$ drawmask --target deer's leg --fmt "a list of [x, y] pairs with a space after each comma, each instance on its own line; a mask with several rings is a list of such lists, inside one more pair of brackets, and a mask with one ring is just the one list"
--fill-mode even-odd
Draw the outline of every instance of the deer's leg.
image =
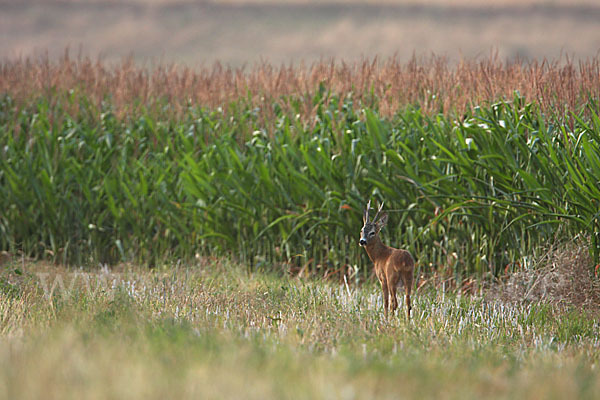
[[391, 299], [391, 309], [392, 313], [394, 313], [398, 306], [397, 296], [396, 294], [397, 288], [397, 284], [393, 284], [389, 286], [389, 291]]
[[411, 309], [412, 309], [411, 304], [411, 299], [410, 299], [412, 287], [412, 274], [405, 274], [407, 275], [403, 275], [403, 282], [405, 287], [406, 299], [406, 309], [407, 319], [410, 319]]
[[383, 294], [384, 308], [385, 315], [387, 316], [388, 313], [389, 299], [388, 285], [387, 281], [384, 277], [381, 281], [382, 290]]
[[406, 296], [406, 307], [407, 319], [410, 319], [411, 311], [412, 308], [411, 305], [410, 290], [408, 290]]

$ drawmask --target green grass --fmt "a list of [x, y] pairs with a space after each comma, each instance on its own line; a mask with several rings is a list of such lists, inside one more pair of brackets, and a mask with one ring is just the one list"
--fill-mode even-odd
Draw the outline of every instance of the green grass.
[[167, 108], [117, 117], [108, 99], [99, 110], [75, 92], [65, 94], [50, 104], [42, 98], [32, 101], [26, 109], [17, 110], [8, 96], [0, 104], [0, 250], [77, 265], [124, 262], [155, 265], [207, 255], [232, 256], [252, 267], [284, 263], [290, 270], [337, 271], [358, 278], [368, 260], [356, 243], [366, 200], [384, 201], [391, 217], [383, 239], [391, 245], [411, 250], [423, 271], [442, 268], [454, 274], [458, 283], [464, 277], [497, 275], [536, 257], [549, 244], [581, 234], [592, 241], [591, 251], [597, 260], [599, 241], [600, 123], [592, 99], [585, 114], [542, 115], [535, 104], [525, 104], [521, 97], [476, 110], [459, 121], [446, 116], [428, 116], [410, 106], [392, 118], [379, 118], [376, 107], [357, 110], [352, 98], [336, 99], [323, 87], [314, 97], [315, 118], [307, 122], [277, 108], [273, 118], [265, 122], [242, 100], [230, 106], [230, 114], [191, 107], [179, 117], [171, 117]]
[[[320, 281], [293, 279], [271, 272], [248, 272], [248, 268], [222, 261], [152, 272], [138, 268], [124, 268], [119, 274], [65, 269], [35, 264], [5, 268], [0, 303], [0, 397], [5, 398], [244, 398], [564, 398], [597, 398], [600, 394], [598, 320], [575, 309], [557, 309], [541, 304], [505, 304], [477, 297], [463, 297], [430, 289], [419, 291], [414, 298], [414, 315], [410, 323], [400, 316], [384, 319], [379, 289], [373, 284], [341, 286]], [[64, 278], [66, 290], [57, 287], [51, 296], [46, 296], [39, 276], [51, 283], [57, 275]], [[116, 283], [97, 291], [99, 278]], [[69, 290], [74, 271], [79, 273], [76, 284]]]

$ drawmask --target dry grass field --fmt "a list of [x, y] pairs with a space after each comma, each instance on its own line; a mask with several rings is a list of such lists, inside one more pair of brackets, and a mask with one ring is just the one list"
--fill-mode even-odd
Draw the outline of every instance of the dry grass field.
[[468, 297], [427, 289], [417, 291], [411, 323], [399, 316], [384, 318], [379, 291], [374, 285], [346, 286], [315, 280], [296, 279], [273, 273], [249, 272], [242, 266], [222, 261], [208, 261], [155, 271], [128, 266], [95, 272], [17, 261], [4, 265], [0, 278], [0, 399], [96, 399], [100, 398], [153, 399], [173, 398], [234, 399], [384, 399], [401, 398], [520, 399], [565, 398], [593, 399], [600, 395], [598, 320], [578, 309], [555, 307], [535, 302], [503, 303], [483, 296]]
[[190, 66], [209, 65], [217, 60], [237, 67], [265, 60], [275, 64], [333, 58], [350, 61], [365, 57], [397, 55], [404, 62], [414, 54], [418, 56], [436, 54], [457, 60], [461, 57], [486, 57], [494, 48], [501, 58], [555, 58], [562, 54], [585, 58], [596, 55], [600, 46], [600, 36], [597, 22], [600, 18], [600, 7], [594, 2], [582, 0], [576, 1], [523, 1], [505, 0], [492, 3], [468, 0], [388, 1], [321, 2], [310, 0], [271, 1], [224, 0], [220, 1], [160, 0], [108, 1], [1, 0], [0, 5], [0, 57], [11, 58], [47, 52], [52, 56], [60, 55], [67, 46], [94, 57], [101, 53], [103, 59], [113, 61], [132, 54], [140, 61], [151, 63], [162, 61], [184, 63]]

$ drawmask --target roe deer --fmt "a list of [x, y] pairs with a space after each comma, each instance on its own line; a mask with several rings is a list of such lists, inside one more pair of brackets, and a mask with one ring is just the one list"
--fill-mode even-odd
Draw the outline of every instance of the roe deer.
[[358, 243], [365, 248], [369, 257], [373, 262], [376, 275], [382, 286], [385, 314], [388, 315], [388, 307], [393, 312], [397, 309], [398, 305], [396, 295], [396, 291], [401, 279], [404, 285], [406, 294], [406, 310], [407, 318], [410, 319], [411, 305], [410, 297], [413, 280], [414, 260], [412, 256], [408, 251], [394, 248], [384, 245], [379, 237], [380, 230], [384, 227], [387, 222], [387, 213], [383, 213], [378, 221], [377, 219], [383, 207], [383, 202], [382, 202], [373, 220], [369, 220], [370, 199], [363, 214], [363, 220], [364, 224], [361, 230], [361, 237]]

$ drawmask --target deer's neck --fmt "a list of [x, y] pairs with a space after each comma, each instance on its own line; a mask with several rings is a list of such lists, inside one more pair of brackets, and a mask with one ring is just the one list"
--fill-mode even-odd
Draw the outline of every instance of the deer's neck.
[[380, 260], [384, 259], [388, 257], [390, 252], [390, 248], [388, 246], [384, 245], [378, 235], [372, 241], [365, 246], [365, 248], [370, 259], [376, 264]]

